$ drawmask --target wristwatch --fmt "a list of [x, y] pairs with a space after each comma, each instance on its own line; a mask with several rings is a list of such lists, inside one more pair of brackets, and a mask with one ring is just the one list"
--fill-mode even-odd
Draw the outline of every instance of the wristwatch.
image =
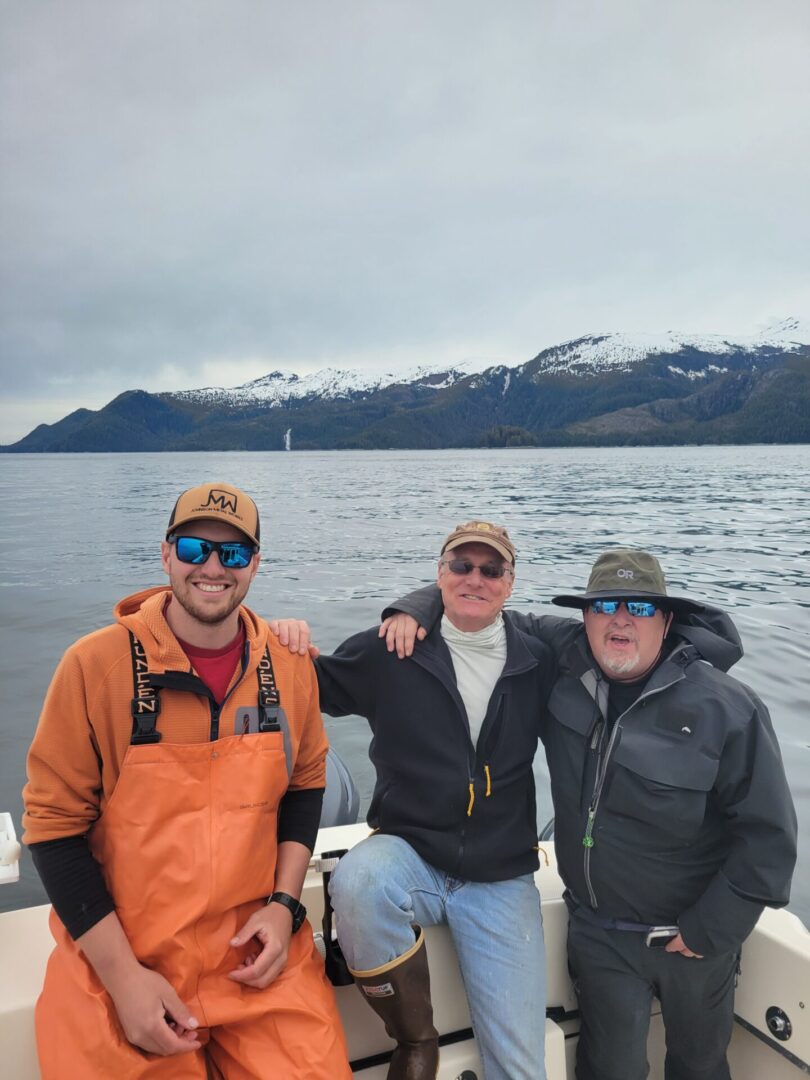
[[306, 917], [306, 907], [300, 902], [287, 893], [281, 892], [275, 892], [266, 900], [268, 905], [274, 902], [283, 905], [290, 911], [293, 920], [292, 925], [292, 933], [298, 932]]

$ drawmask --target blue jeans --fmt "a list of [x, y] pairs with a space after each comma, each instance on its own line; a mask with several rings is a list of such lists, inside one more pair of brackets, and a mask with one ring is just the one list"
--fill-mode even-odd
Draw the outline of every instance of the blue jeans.
[[413, 926], [448, 925], [456, 949], [486, 1080], [544, 1080], [545, 990], [545, 955], [539, 894], [531, 874], [503, 881], [486, 883], [459, 880], [425, 863], [407, 842], [396, 836], [376, 834], [361, 842], [344, 856], [332, 876], [330, 888], [339, 940], [349, 967], [356, 971], [371, 970], [392, 961], [412, 947], [414, 940]]

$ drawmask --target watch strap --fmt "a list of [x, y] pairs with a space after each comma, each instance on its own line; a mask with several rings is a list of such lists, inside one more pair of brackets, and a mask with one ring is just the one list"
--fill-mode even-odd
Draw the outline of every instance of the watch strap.
[[288, 909], [292, 916], [292, 933], [298, 932], [306, 917], [306, 909], [304, 905], [289, 894], [282, 892], [274, 892], [267, 900], [267, 905], [274, 903], [279, 903]]

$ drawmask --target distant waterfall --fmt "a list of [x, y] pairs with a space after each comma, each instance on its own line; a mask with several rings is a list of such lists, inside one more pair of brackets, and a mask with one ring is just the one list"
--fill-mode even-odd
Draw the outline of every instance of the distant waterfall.
[[285, 451], [291, 451], [291, 428], [288, 428], [284, 435], [284, 447]]

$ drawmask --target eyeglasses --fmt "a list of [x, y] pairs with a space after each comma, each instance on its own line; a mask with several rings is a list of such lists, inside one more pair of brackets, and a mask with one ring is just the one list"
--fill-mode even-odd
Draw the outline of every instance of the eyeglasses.
[[507, 573], [514, 574], [513, 567], [504, 564], [486, 563], [479, 565], [465, 559], [457, 558], [442, 560], [443, 564], [454, 574], [461, 576], [469, 575], [474, 569], [478, 569], [482, 577], [489, 579], [500, 579]]
[[590, 610], [595, 614], [615, 615], [621, 604], [625, 604], [628, 614], [634, 617], [648, 618], [654, 616], [661, 608], [650, 602], [634, 600], [595, 600], [590, 603]]
[[170, 536], [168, 542], [175, 545], [177, 556], [180, 561], [189, 564], [201, 565], [207, 562], [212, 553], [216, 550], [222, 567], [230, 569], [241, 569], [249, 566], [258, 549], [255, 545], [244, 542], [221, 542], [188, 536]]

